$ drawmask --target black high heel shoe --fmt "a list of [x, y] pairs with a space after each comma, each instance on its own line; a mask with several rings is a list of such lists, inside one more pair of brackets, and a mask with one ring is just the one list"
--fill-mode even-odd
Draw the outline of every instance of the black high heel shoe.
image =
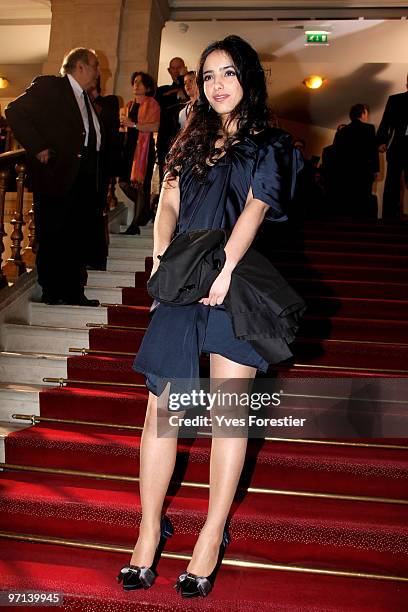
[[174, 532], [173, 527], [168, 517], [163, 516], [161, 520], [161, 528], [159, 544], [156, 549], [152, 565], [150, 567], [129, 565], [122, 567], [117, 578], [118, 583], [123, 582], [123, 589], [126, 591], [141, 589], [147, 589], [152, 586], [157, 574], [156, 572], [156, 568], [167, 539], [171, 537]]
[[142, 232], [140, 232], [140, 227], [131, 223], [127, 229], [124, 231], [119, 233], [122, 235], [138, 235]]
[[206, 577], [201, 577], [186, 571], [181, 574], [174, 586], [183, 598], [206, 597], [211, 591], [215, 582], [215, 578], [222, 560], [226, 548], [230, 542], [230, 538], [225, 527], [216, 565], [210, 575]]

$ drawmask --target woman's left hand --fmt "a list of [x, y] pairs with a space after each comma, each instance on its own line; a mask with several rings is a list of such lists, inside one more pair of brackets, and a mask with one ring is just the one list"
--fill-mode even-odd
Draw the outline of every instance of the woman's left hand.
[[122, 127], [132, 128], [136, 127], [136, 126], [135, 122], [128, 117], [124, 116], [122, 117], [121, 118], [120, 123]]
[[222, 271], [215, 280], [212, 285], [210, 289], [208, 297], [202, 299], [198, 301], [204, 305], [211, 306], [221, 305], [229, 289], [231, 281], [231, 272]]

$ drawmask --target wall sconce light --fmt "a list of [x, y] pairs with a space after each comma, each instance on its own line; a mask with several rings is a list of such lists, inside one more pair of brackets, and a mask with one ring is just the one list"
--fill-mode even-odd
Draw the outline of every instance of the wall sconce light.
[[303, 80], [303, 83], [307, 88], [312, 89], [319, 89], [323, 84], [323, 83], [327, 80], [322, 77], [318, 75], [311, 75]]
[[8, 87], [9, 83], [8, 79], [6, 77], [0, 76], [0, 89], [4, 89]]

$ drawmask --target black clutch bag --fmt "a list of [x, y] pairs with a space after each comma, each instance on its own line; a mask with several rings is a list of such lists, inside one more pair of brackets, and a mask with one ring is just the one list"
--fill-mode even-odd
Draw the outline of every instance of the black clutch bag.
[[194, 303], [207, 296], [212, 284], [224, 265], [226, 256], [224, 249], [227, 239], [226, 232], [220, 228], [211, 230], [194, 230], [177, 235], [160, 258], [160, 263], [157, 270], [148, 281], [147, 288], [149, 295], [160, 302], [177, 305], [188, 305]]

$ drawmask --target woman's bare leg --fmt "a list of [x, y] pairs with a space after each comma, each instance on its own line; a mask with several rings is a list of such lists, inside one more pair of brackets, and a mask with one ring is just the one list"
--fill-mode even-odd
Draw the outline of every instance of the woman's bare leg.
[[160, 535], [160, 522], [163, 505], [175, 464], [177, 449], [177, 436], [167, 437], [157, 437], [157, 397], [150, 392], [143, 431], [141, 439], [140, 456], [140, 478], [139, 487], [142, 511], [142, 518], [139, 530], [139, 536], [134, 549], [131, 560], [132, 565], [149, 567], [152, 563]]
[[[199, 576], [208, 576], [214, 568], [217, 560], [224, 527], [233, 500], [244, 463], [247, 445], [247, 436], [238, 438], [213, 437], [212, 442], [210, 465], [210, 487], [208, 515], [195, 546], [192, 557], [187, 569], [190, 572]], [[211, 354], [211, 379], [253, 379], [256, 373], [256, 368], [242, 365], [216, 354]]]

